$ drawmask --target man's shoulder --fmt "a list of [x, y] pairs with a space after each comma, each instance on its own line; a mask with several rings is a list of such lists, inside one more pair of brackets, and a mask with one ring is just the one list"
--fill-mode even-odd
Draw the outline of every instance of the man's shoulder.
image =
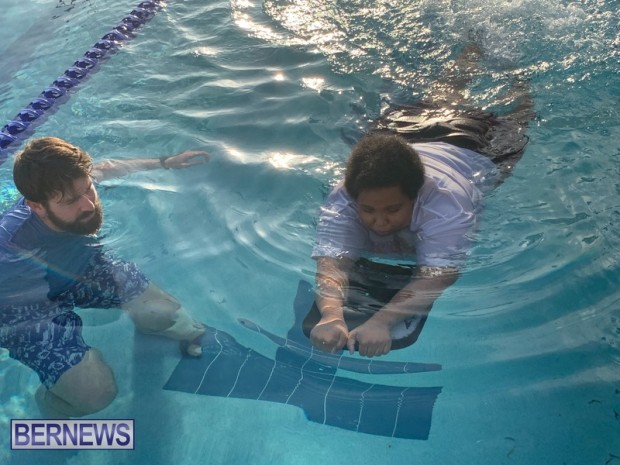
[[5, 247], [17, 244], [22, 245], [33, 240], [37, 236], [32, 225], [34, 213], [24, 202], [20, 201], [10, 209], [4, 213], [0, 219], [0, 246]]

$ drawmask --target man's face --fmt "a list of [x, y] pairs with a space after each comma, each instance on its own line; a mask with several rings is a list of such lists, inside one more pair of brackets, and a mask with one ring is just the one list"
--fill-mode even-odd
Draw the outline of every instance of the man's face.
[[358, 215], [363, 225], [378, 235], [383, 236], [395, 233], [410, 226], [414, 202], [415, 201], [404, 194], [399, 186], [392, 186], [390, 187], [371, 189], [366, 189], [361, 191], [357, 199]]
[[103, 213], [101, 204], [91, 178], [87, 176], [75, 180], [72, 191], [56, 195], [43, 204], [36, 204], [40, 207], [34, 209], [44, 222], [53, 230], [78, 234], [87, 235], [96, 233], [102, 225]]

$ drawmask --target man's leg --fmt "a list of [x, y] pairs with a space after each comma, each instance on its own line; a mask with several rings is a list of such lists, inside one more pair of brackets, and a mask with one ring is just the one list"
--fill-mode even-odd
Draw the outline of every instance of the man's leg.
[[110, 368], [103, 360], [100, 353], [86, 344], [82, 336], [82, 319], [69, 306], [31, 305], [18, 308], [4, 308], [5, 325], [0, 327], [0, 346], [5, 347], [12, 358], [27, 366], [36, 372], [42, 385], [34, 396], [43, 416], [50, 418], [61, 418], [78, 417], [94, 413], [108, 406], [116, 396], [117, 390], [114, 376]]
[[112, 370], [103, 360], [99, 351], [91, 347], [79, 363], [66, 371], [60, 377], [49, 389], [42, 384], [34, 395], [43, 417], [58, 419], [62, 418], [79, 417], [97, 412], [108, 406], [113, 400], [118, 392]]
[[206, 330], [203, 324], [193, 320], [177, 300], [150, 282], [145, 291], [136, 297], [122, 305], [134, 322], [138, 330], [147, 334], [159, 335], [176, 340], [181, 341], [183, 351], [192, 356], [198, 356], [203, 352], [199, 340]]
[[95, 256], [84, 276], [74, 287], [60, 297], [82, 307], [102, 308], [119, 307], [127, 311], [138, 329], [144, 333], [164, 336], [181, 342], [181, 350], [188, 355], [198, 356], [202, 353], [199, 339], [205, 332], [205, 326], [191, 318], [176, 299], [159, 288], [149, 281], [136, 264], [118, 258], [111, 254], [105, 252]]

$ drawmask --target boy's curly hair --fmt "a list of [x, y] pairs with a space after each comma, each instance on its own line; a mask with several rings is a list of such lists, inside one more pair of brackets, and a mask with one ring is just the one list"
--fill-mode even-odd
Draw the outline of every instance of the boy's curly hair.
[[362, 190], [399, 186], [404, 194], [410, 198], [415, 199], [424, 182], [424, 167], [418, 154], [402, 137], [390, 134], [377, 133], [365, 136], [355, 145], [346, 166], [345, 177], [345, 188], [352, 197], [356, 200]]

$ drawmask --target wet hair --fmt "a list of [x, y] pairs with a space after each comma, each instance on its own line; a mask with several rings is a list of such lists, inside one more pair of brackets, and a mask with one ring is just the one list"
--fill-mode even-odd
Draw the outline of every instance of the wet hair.
[[348, 193], [356, 200], [363, 190], [399, 186], [403, 193], [411, 199], [415, 199], [424, 182], [424, 167], [417, 152], [402, 137], [391, 134], [377, 133], [365, 136], [354, 146], [345, 170], [345, 187]]
[[72, 192], [74, 181], [80, 178], [90, 175], [93, 165], [90, 155], [81, 149], [61, 139], [54, 137], [45, 137], [33, 140], [26, 145], [25, 149], [16, 156], [13, 171], [14, 182], [20, 193], [28, 200], [40, 203], [46, 203], [54, 196], [59, 194], [62, 196], [67, 193]]

